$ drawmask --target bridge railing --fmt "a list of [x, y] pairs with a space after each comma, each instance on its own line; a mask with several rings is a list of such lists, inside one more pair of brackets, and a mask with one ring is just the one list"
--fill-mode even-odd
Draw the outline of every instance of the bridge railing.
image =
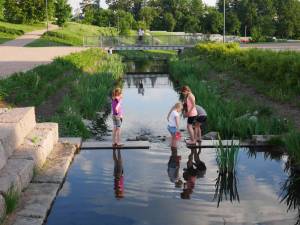
[[135, 46], [193, 46], [199, 42], [208, 40], [206, 35], [196, 34], [190, 34], [186, 35], [145, 35], [141, 38], [138, 36], [87, 36], [83, 38], [84, 46], [107, 47]]

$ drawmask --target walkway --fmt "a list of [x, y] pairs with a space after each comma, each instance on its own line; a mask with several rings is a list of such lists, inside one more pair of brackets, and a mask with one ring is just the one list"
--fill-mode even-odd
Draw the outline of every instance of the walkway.
[[29, 70], [39, 65], [43, 64], [47, 64], [52, 62], [54, 58], [67, 55], [71, 53], [78, 52], [87, 49], [82, 47], [40, 47], [36, 48], [26, 47], [18, 47], [0, 46], [0, 79], [7, 77], [12, 74], [17, 72], [21, 72]]
[[[19, 47], [23, 47], [37, 39], [39, 39], [46, 31], [47, 33], [47, 29], [42, 29], [44, 30], [37, 30], [30, 32], [27, 33], [15, 39], [4, 43], [0, 45], [1, 46], [10, 46]], [[53, 30], [58, 29], [58, 27], [57, 25], [49, 24], [49, 31]]]

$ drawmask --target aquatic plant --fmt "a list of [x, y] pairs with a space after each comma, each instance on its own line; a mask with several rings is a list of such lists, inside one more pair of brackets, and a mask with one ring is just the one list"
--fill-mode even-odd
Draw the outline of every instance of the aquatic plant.
[[219, 143], [216, 150], [216, 159], [218, 167], [218, 176], [216, 179], [214, 200], [217, 199], [218, 208], [223, 198], [228, 199], [228, 197], [231, 202], [235, 201], [239, 201], [239, 197], [237, 185], [236, 168], [238, 157], [239, 145], [234, 145], [233, 140], [230, 146], [224, 146], [219, 136]]
[[291, 169], [289, 177], [288, 177], [281, 188], [281, 193], [280, 195], [281, 199], [281, 203], [284, 202], [286, 203], [288, 207], [288, 211], [293, 210], [298, 210], [298, 216], [297, 221], [295, 225], [299, 225], [300, 223], [300, 176], [299, 172], [294, 171], [296, 170]]
[[300, 134], [298, 131], [294, 130], [292, 130], [292, 131], [285, 135], [283, 141], [286, 147], [288, 152], [292, 159], [292, 161], [296, 162], [297, 165], [295, 166], [300, 166]]
[[6, 192], [4, 196], [6, 207], [6, 213], [9, 214], [13, 212], [17, 206], [18, 203], [20, 198], [20, 195], [17, 190], [13, 187], [12, 187], [8, 190], [7, 194]]

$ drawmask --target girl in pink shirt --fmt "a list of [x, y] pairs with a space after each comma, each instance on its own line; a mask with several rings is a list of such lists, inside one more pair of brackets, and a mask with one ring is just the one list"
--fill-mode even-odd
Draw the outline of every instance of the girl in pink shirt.
[[195, 97], [188, 86], [184, 86], [181, 91], [185, 98], [184, 101], [185, 117], [187, 117], [187, 129], [189, 133], [190, 137], [190, 140], [186, 142], [190, 145], [194, 145], [196, 144], [195, 133], [194, 135], [193, 125], [195, 125], [197, 117], [197, 112], [196, 108]]

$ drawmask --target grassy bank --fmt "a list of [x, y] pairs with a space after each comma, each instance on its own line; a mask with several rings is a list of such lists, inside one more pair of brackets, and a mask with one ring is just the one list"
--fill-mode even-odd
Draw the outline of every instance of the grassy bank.
[[275, 52], [270, 50], [248, 49], [241, 49], [237, 44], [229, 44], [225, 45], [221, 44], [200, 44], [196, 46], [197, 52], [200, 57], [212, 66], [216, 71], [227, 72], [244, 82], [249, 84], [254, 87], [260, 92], [270, 97], [275, 100], [294, 102], [296, 101], [300, 107], [300, 102], [299, 98], [300, 94], [300, 53], [296, 52], [284, 51]]
[[[0, 80], [0, 93], [4, 101], [14, 106], [26, 106], [47, 107], [40, 110], [47, 112], [53, 110], [52, 114], [46, 117], [42, 114], [39, 119], [41, 121], [48, 121], [59, 122], [61, 136], [81, 136], [85, 138], [89, 137], [91, 133], [84, 125], [83, 119], [93, 120], [96, 116], [96, 112], [103, 110], [107, 103], [107, 97], [116, 82], [123, 75], [123, 66], [120, 57], [116, 55], [109, 55], [101, 50], [91, 49], [81, 53], [72, 54], [66, 57], [56, 59], [52, 64], [40, 66], [28, 72], [16, 74], [5, 80]], [[54, 100], [53, 105], [48, 103]]]
[[[66, 24], [63, 28], [45, 33], [41, 38], [27, 45], [33, 47], [56, 46], [83, 46], [83, 38], [86, 36], [98, 36], [103, 35], [108, 36], [112, 36], [117, 34], [117, 30], [115, 28], [101, 27], [71, 22]], [[91, 37], [90, 41], [98, 41]]]
[[[294, 156], [297, 162], [300, 162], [300, 149], [299, 145], [300, 135], [286, 120], [278, 118], [268, 106], [260, 104], [250, 97], [243, 96], [243, 93], [240, 93], [241, 98], [232, 98], [224, 93], [224, 88], [227, 84], [225, 78], [220, 85], [220, 80], [215, 80], [211, 77], [216, 68], [213, 60], [215, 56], [219, 60], [220, 60], [218, 55], [211, 56], [209, 52], [205, 57], [203, 52], [199, 54], [199, 45], [196, 51], [194, 50], [178, 58], [173, 58], [169, 63], [171, 76], [178, 85], [189, 85], [195, 94], [198, 104], [203, 105], [209, 114], [208, 130], [218, 131], [223, 138], [229, 139], [233, 138], [244, 139], [250, 138], [255, 134], [284, 134], [281, 142], [286, 146], [289, 151], [290, 155]], [[211, 57], [211, 61], [209, 64], [206, 57]], [[228, 70], [232, 64], [227, 64]], [[237, 67], [236, 64], [231, 66]]]
[[35, 24], [14, 24], [1, 21], [0, 22], [0, 44], [10, 40], [14, 39], [19, 36], [25, 34], [23, 33], [29, 32], [35, 30], [43, 29], [45, 28], [45, 24], [41, 23]]
[[147, 60], [166, 60], [173, 56], [177, 55], [177, 51], [167, 50], [153, 50], [135, 51], [130, 50], [126, 51], [118, 51], [117, 53], [125, 59], [128, 60], [142, 61]]

